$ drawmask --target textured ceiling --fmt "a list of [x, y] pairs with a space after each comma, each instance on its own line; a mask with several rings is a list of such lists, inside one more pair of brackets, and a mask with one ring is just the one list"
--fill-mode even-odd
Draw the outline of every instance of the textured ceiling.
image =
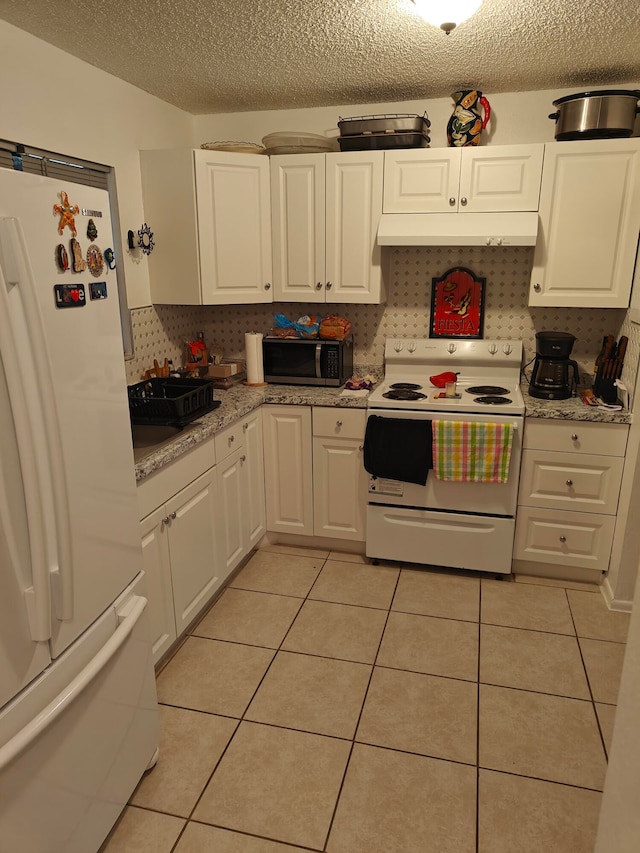
[[448, 36], [418, 18], [411, 0], [147, 0], [146, 4], [120, 0], [0, 0], [0, 18], [192, 114], [199, 114], [413, 100], [444, 96], [465, 85], [494, 92], [565, 88], [580, 84], [598, 88], [640, 78], [640, 0], [486, 0], [478, 13]]

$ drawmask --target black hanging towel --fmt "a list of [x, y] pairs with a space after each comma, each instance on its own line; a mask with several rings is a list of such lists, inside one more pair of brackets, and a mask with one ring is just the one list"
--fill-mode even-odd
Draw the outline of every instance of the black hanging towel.
[[427, 480], [428, 470], [433, 467], [432, 448], [432, 426], [430, 420], [420, 419], [408, 419], [370, 415], [367, 420], [363, 452], [365, 470], [373, 476], [425, 485]]

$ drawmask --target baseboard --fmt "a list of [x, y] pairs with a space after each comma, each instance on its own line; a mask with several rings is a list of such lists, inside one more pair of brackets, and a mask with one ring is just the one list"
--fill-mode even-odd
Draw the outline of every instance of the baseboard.
[[632, 612], [633, 600], [617, 599], [615, 597], [608, 577], [606, 577], [601, 587], [602, 594], [609, 609], [613, 611], [626, 612]]
[[264, 547], [265, 543], [273, 545], [278, 544], [304, 548], [326, 549], [328, 551], [334, 551], [365, 555], [365, 542], [295, 534], [289, 534], [271, 531], [267, 531], [257, 547]]

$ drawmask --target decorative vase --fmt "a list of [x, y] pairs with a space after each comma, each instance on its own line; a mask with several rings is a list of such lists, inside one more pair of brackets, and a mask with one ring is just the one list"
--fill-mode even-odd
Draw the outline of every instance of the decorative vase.
[[[480, 144], [481, 133], [487, 125], [491, 114], [490, 104], [479, 90], [463, 90], [452, 94], [455, 105], [452, 115], [447, 124], [447, 138], [449, 147], [461, 147]], [[484, 119], [480, 113], [480, 107], [484, 108]]]

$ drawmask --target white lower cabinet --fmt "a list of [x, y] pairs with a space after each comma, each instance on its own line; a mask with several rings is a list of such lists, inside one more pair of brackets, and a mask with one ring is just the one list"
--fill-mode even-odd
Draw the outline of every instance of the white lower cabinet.
[[365, 540], [365, 515], [367, 496], [367, 479], [362, 462], [362, 450], [366, 418], [366, 410], [326, 407], [310, 407], [278, 405], [268, 405], [263, 408], [266, 495], [267, 499], [267, 527], [269, 531], [360, 541]]
[[138, 491], [144, 569], [147, 577], [149, 618], [152, 626], [154, 662], [158, 661], [193, 621], [265, 532], [265, 510], [261, 414], [259, 409], [231, 425], [141, 482]]
[[363, 464], [363, 445], [367, 411], [313, 407], [313, 486], [314, 508], [314, 535], [364, 542], [368, 479]]
[[257, 411], [215, 435], [219, 495], [218, 532], [222, 567], [226, 578], [265, 533], [265, 497], [263, 467], [261, 412]]
[[526, 563], [534, 563], [534, 568], [546, 564], [545, 573], [562, 578], [564, 569], [584, 570], [583, 577], [588, 580], [608, 570], [620, 490], [628, 430], [626, 425], [527, 419], [525, 426], [514, 551], [514, 569], [524, 571], [530, 570]]
[[143, 566], [148, 579], [150, 620], [153, 628], [153, 645], [154, 661], [158, 660], [189, 625], [221, 585], [225, 577], [219, 556], [215, 526], [217, 515], [217, 471], [212, 467], [140, 521], [143, 549]]

